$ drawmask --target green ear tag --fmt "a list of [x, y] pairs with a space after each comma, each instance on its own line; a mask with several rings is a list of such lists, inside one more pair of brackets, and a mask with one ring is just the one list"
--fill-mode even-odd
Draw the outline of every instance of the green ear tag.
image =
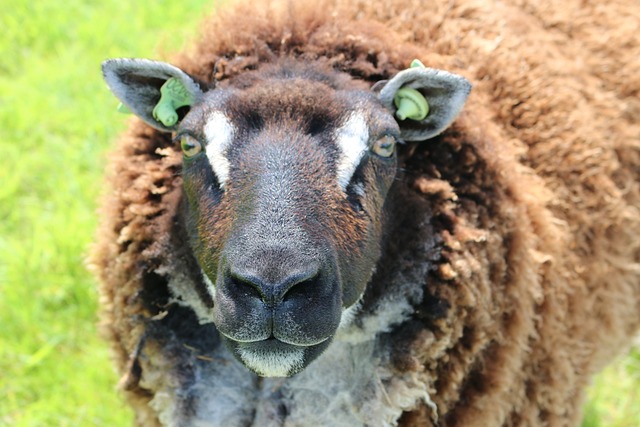
[[194, 95], [190, 94], [178, 78], [172, 77], [163, 84], [160, 90], [161, 94], [161, 98], [155, 107], [152, 113], [154, 118], [167, 127], [172, 127], [177, 123], [178, 119], [177, 109], [184, 106], [192, 105], [195, 100]]
[[404, 87], [399, 89], [394, 97], [394, 103], [397, 109], [395, 115], [400, 120], [410, 119], [420, 121], [427, 117], [429, 110], [429, 105], [425, 98], [418, 90]]
[[[396, 117], [400, 120], [410, 119], [419, 121], [425, 119], [429, 112], [429, 106], [427, 101], [423, 95], [418, 90], [404, 87], [398, 90], [394, 97], [394, 103], [397, 109], [396, 113]], [[415, 59], [410, 63], [410, 68], [426, 68], [420, 60]]]

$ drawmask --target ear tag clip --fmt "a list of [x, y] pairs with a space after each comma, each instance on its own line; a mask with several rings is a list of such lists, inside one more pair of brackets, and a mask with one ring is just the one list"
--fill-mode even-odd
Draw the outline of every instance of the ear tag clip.
[[126, 114], [132, 114], [132, 113], [123, 103], [119, 103], [118, 107], [117, 105], [117, 110], [119, 113]]
[[426, 68], [426, 67], [419, 59], [415, 59], [411, 62], [410, 67], [411, 68]]
[[[410, 119], [418, 121], [424, 120], [429, 113], [429, 106], [427, 101], [423, 95], [418, 90], [411, 88], [403, 87], [397, 91], [394, 97], [394, 103], [397, 109], [395, 115], [400, 120]], [[421, 61], [414, 59], [409, 67], [413, 68], [425, 68]]]
[[154, 109], [152, 113], [154, 118], [165, 126], [170, 127], [174, 126], [178, 121], [177, 109], [184, 106], [188, 106], [193, 104], [195, 100], [193, 95], [189, 93], [179, 79], [172, 77], [165, 82], [160, 89], [161, 97]]

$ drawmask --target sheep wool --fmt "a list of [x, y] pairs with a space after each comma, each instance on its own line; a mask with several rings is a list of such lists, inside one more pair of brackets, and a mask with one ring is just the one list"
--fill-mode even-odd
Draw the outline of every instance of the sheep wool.
[[352, 321], [343, 326], [329, 349], [301, 373], [289, 378], [258, 378], [223, 350], [213, 324], [199, 322], [199, 313], [184, 303], [197, 289], [189, 284], [201, 279], [177, 213], [182, 199], [182, 153], [171, 137], [134, 118], [111, 155], [107, 182], [111, 189], [102, 202], [98, 235], [89, 260], [101, 284], [101, 328], [111, 344], [123, 391], [135, 411], [137, 425], [338, 426], [554, 426], [579, 425], [587, 385], [593, 374], [628, 347], [640, 328], [640, 36], [640, 8], [635, 0], [564, 0], [458, 0], [320, 0], [308, 3], [254, 0], [224, 6], [202, 24], [200, 36], [192, 48], [169, 61], [207, 84], [221, 82], [282, 58], [321, 63], [369, 85], [395, 75], [418, 57], [425, 65], [465, 76], [474, 86], [463, 112], [448, 130], [427, 142], [411, 142], [399, 148], [398, 174], [387, 198], [390, 229], [384, 231], [381, 257]]

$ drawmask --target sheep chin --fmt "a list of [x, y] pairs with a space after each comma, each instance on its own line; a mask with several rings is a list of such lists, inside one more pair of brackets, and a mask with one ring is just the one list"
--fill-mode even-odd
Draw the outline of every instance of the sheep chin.
[[308, 346], [298, 346], [285, 343], [275, 338], [254, 342], [243, 343], [235, 341], [223, 336], [223, 341], [235, 358], [251, 371], [262, 377], [290, 377], [302, 371], [314, 360], [323, 353], [333, 340], [330, 338], [318, 344]]

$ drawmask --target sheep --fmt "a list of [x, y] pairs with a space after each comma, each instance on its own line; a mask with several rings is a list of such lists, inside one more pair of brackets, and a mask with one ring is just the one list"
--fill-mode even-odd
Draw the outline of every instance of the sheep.
[[[594, 373], [627, 347], [640, 326], [640, 98], [639, 19], [632, 1], [600, 2], [478, 1], [436, 2], [320, 0], [312, 5], [254, 1], [227, 7], [205, 22], [196, 47], [166, 63], [142, 60], [112, 60], [104, 63], [105, 78], [113, 91], [136, 115], [111, 157], [109, 183], [91, 263], [101, 283], [102, 328], [112, 346], [123, 388], [141, 426], [426, 426], [577, 425], [586, 386]], [[401, 120], [393, 98], [404, 88], [417, 89], [417, 111]]]

